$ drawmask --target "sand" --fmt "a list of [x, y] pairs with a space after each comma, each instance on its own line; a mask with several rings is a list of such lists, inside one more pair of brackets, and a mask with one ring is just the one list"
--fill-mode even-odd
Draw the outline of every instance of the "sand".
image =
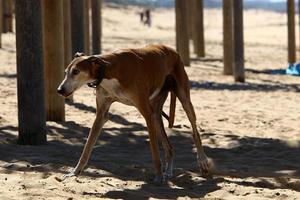
[[[205, 151], [215, 164], [215, 176], [210, 179], [201, 177], [196, 162], [195, 148], [191, 135], [191, 127], [181, 106], [177, 104], [175, 128], [166, 130], [175, 149], [174, 176], [165, 186], [157, 186], [151, 183], [153, 171], [148, 138], [144, 120], [135, 108], [116, 103], [111, 107], [110, 121], [108, 121], [95, 147], [87, 169], [80, 177], [68, 179], [64, 182], [58, 182], [54, 177], [59, 177], [71, 170], [77, 163], [95, 116], [95, 96], [92, 89], [83, 86], [74, 96], [75, 102], [66, 104], [66, 122], [47, 122], [48, 144], [41, 146], [20, 146], [15, 144], [18, 132], [17, 117], [16, 66], [15, 33], [3, 34], [3, 47], [0, 52], [0, 199], [98, 199], [102, 198], [135, 199], [231, 199], [300, 199], [300, 118], [299, 105], [300, 83], [299, 77], [271, 74], [273, 72], [287, 67], [286, 32], [286, 16], [282, 14], [258, 10], [245, 12], [245, 36], [246, 74], [247, 82], [243, 84], [235, 84], [232, 77], [222, 75], [222, 14], [219, 9], [205, 10], [206, 45], [207, 59], [198, 59], [192, 54], [192, 67], [186, 67], [191, 83], [191, 96], [199, 123], [206, 130], [202, 135]], [[140, 24], [137, 13], [140, 9], [136, 7], [105, 6], [103, 16], [103, 48], [104, 53], [127, 47], [140, 47], [150, 43], [161, 43], [175, 47], [174, 9], [156, 9], [153, 13], [153, 26], [149, 28]], [[164, 109], [168, 110], [169, 102]]]

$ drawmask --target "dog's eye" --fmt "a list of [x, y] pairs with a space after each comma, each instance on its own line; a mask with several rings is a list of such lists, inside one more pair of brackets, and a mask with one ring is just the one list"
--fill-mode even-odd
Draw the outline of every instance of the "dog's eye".
[[72, 72], [73, 75], [76, 75], [80, 73], [80, 70], [78, 69], [73, 69]]

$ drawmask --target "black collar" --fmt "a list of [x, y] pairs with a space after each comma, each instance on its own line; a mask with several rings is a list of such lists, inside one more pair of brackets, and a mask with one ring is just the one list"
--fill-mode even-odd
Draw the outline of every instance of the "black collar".
[[94, 81], [86, 84], [88, 85], [86, 86], [93, 88], [97, 88], [100, 83], [101, 83], [104, 78], [105, 74], [105, 65], [101, 65], [103, 66], [100, 66], [98, 78]]

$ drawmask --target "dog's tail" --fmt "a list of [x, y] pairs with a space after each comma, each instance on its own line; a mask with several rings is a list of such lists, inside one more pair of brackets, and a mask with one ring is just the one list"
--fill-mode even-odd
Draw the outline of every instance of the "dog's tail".
[[169, 114], [169, 128], [172, 128], [174, 124], [175, 113], [176, 105], [176, 94], [175, 96], [174, 92], [171, 91], [170, 107]]
[[168, 127], [171, 128], [173, 127], [174, 123], [175, 114], [176, 104], [176, 95], [172, 92], [170, 92], [171, 94], [170, 104], [169, 117], [163, 110], [162, 115], [163, 117], [167, 119], [169, 123]]

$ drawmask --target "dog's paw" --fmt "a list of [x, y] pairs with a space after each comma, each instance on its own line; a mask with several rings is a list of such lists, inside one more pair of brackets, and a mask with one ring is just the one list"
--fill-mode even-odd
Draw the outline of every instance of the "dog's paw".
[[64, 180], [65, 179], [77, 176], [78, 174], [73, 171], [67, 174], [63, 175]]
[[166, 162], [164, 166], [165, 166], [164, 169], [163, 173], [164, 177], [168, 179], [168, 178], [172, 178], [173, 176], [173, 159], [171, 159], [167, 162]]
[[60, 182], [61, 182], [71, 177], [77, 176], [74, 172], [70, 172], [70, 173], [64, 175], [60, 177], [55, 177], [56, 180]]
[[199, 156], [197, 160], [198, 160], [198, 164], [202, 173], [203, 176], [204, 174], [204, 176], [208, 175], [210, 170], [209, 166], [209, 162], [207, 157], [204, 153], [203, 155]]
[[170, 170], [168, 170], [163, 173], [165, 179], [169, 179], [173, 177], [173, 172]]
[[153, 184], [159, 186], [165, 185], [167, 182], [166, 178], [164, 174], [160, 175], [156, 175], [154, 179], [152, 181]]
[[60, 182], [61, 182], [69, 178], [77, 176], [81, 173], [81, 171], [76, 169], [73, 169], [73, 170], [66, 174], [60, 177], [55, 177], [56, 180]]

